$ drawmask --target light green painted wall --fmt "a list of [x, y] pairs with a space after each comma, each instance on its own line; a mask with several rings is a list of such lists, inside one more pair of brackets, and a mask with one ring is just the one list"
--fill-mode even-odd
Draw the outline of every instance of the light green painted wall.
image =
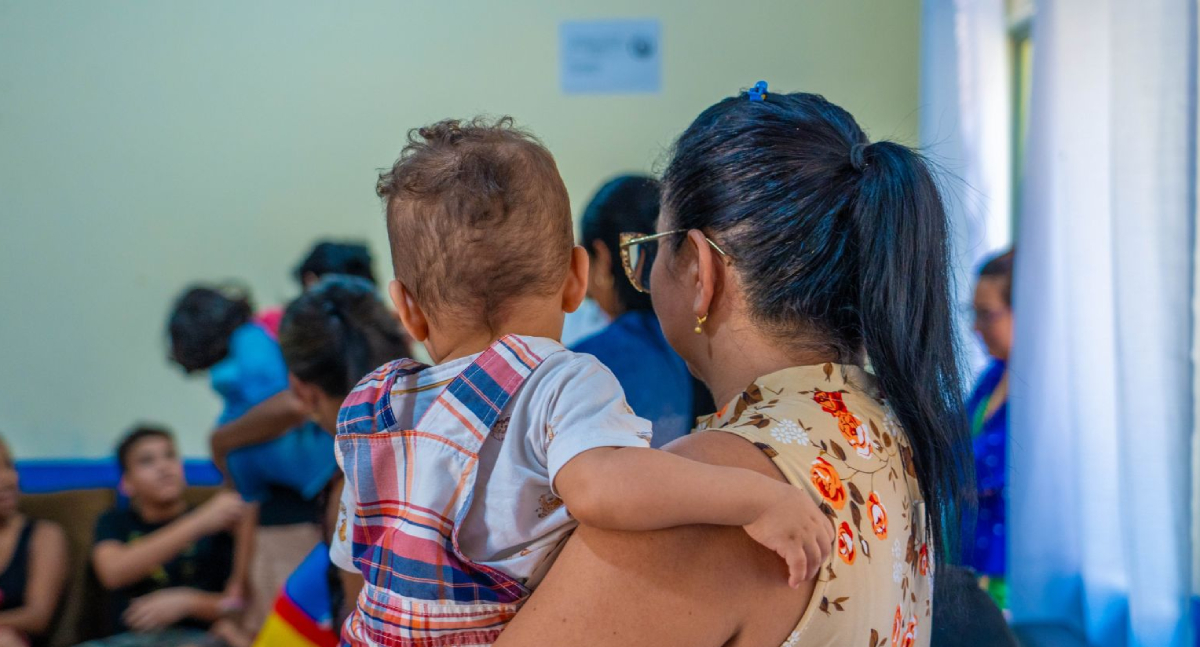
[[[557, 157], [577, 211], [602, 180], [620, 171], [655, 169], [667, 145], [703, 107], [764, 77], [774, 89], [818, 91], [849, 109], [874, 136], [915, 140], [918, 103], [918, 0], [663, 0], [466, 2], [310, 2], [206, 0], [202, 2], [0, 0], [0, 428], [20, 458], [105, 455], [120, 432], [137, 420], [160, 421], [177, 430], [187, 454], [204, 454], [204, 437], [220, 407], [203, 380], [186, 378], [167, 364], [163, 322], [171, 298], [189, 281], [241, 278], [252, 287], [259, 305], [278, 304], [295, 295], [289, 269], [318, 236], [368, 238], [383, 273], [387, 254], [380, 207], [373, 193], [376, 169], [391, 164], [408, 128], [448, 116], [509, 113], [540, 135]], [[660, 18], [664, 50], [663, 92], [654, 96], [564, 97], [558, 88], [557, 27], [564, 18]]]

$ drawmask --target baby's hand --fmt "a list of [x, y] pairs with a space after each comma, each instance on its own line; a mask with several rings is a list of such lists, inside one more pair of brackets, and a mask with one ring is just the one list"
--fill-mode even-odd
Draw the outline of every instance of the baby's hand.
[[789, 570], [789, 586], [796, 588], [804, 581], [813, 578], [832, 551], [834, 532], [832, 524], [806, 492], [796, 486], [780, 483], [776, 497], [767, 503], [758, 517], [744, 528], [751, 538], [780, 555], [787, 563]]

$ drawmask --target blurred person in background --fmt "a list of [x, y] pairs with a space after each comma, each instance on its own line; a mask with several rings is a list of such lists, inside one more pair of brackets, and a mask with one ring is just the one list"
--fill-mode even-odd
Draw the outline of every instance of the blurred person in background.
[[366, 244], [359, 242], [339, 242], [323, 240], [317, 242], [312, 249], [295, 269], [294, 274], [297, 280], [306, 291], [326, 275], [335, 274], [359, 277], [366, 280], [373, 286], [377, 284], [372, 267], [372, 258]]
[[609, 180], [593, 196], [583, 214], [581, 244], [589, 253], [588, 295], [613, 321], [603, 330], [575, 344], [572, 350], [593, 355], [614, 373], [625, 392], [629, 405], [637, 415], [651, 421], [654, 434], [651, 446], [658, 448], [689, 432], [696, 417], [713, 411], [711, 396], [691, 375], [685, 362], [669, 345], [652, 308], [650, 295], [639, 291], [625, 278], [619, 248], [622, 232], [650, 233], [654, 231], [660, 208], [660, 184], [649, 176], [624, 175]]
[[190, 509], [184, 497], [186, 485], [181, 461], [172, 434], [158, 427], [138, 427], [125, 436], [118, 446], [117, 456], [121, 474], [121, 487], [130, 499], [128, 507], [108, 510], [97, 522], [91, 558], [94, 574], [108, 594], [104, 604], [105, 633], [111, 637], [86, 644], [97, 647], [196, 645], [201, 646], [225, 644], [208, 630], [217, 629], [237, 610], [237, 601], [226, 593], [233, 586], [234, 529], [248, 510], [240, 496], [228, 490], [217, 494], [201, 506]]
[[244, 629], [253, 635], [270, 612], [270, 603], [286, 578], [320, 540], [320, 495], [337, 470], [331, 437], [293, 413], [276, 435], [241, 446], [228, 442], [231, 426], [241, 422], [245, 428], [258, 429], [262, 426], [249, 415], [258, 405], [284, 395], [288, 388], [287, 371], [274, 330], [255, 316], [246, 291], [219, 286], [196, 285], [186, 290], [174, 305], [168, 324], [173, 360], [189, 373], [208, 371], [213, 390], [222, 398], [224, 406], [212, 436], [213, 460], [227, 474], [239, 494], [252, 505], [239, 531], [238, 554], [235, 560], [234, 593], [245, 600]]
[[[332, 436], [335, 432], [340, 405], [360, 379], [377, 366], [410, 355], [409, 344], [396, 318], [378, 297], [372, 283], [360, 277], [331, 275], [317, 281], [287, 308], [280, 328], [280, 343], [290, 375], [291, 394], [303, 415]], [[335, 534], [348, 532], [344, 519], [339, 522], [343, 480], [340, 474], [330, 481], [325, 494], [325, 513], [322, 524], [324, 539], [286, 581], [274, 605], [275, 612], [264, 623], [256, 644], [262, 647], [289, 644], [289, 637], [299, 633], [310, 636], [322, 636], [332, 644], [338, 638], [338, 629], [355, 603], [362, 584], [362, 575], [337, 568], [331, 563], [328, 546]]]
[[18, 511], [19, 483], [14, 460], [6, 443], [0, 438], [0, 561], [0, 611], [0, 647], [23, 647], [40, 645], [52, 628], [51, 623], [60, 602], [67, 576], [68, 556], [67, 540], [62, 528], [53, 522], [29, 519]]
[[974, 296], [974, 325], [992, 361], [980, 376], [967, 403], [967, 409], [973, 441], [978, 497], [978, 511], [974, 533], [965, 532], [964, 563], [981, 575], [981, 583], [1002, 610], [1007, 608], [1006, 559], [1006, 531], [1005, 460], [1008, 419], [1007, 397], [1009, 380], [1007, 364], [1011, 349], [1013, 328], [1012, 297], [1012, 276], [1014, 253], [1010, 250], [991, 259], [980, 270]]

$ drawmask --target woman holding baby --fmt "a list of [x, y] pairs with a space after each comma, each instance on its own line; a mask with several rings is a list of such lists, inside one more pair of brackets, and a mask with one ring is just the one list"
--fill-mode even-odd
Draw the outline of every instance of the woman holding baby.
[[528, 603], [503, 633], [497, 645], [688, 645], [768, 647], [806, 645], [928, 645], [931, 630], [932, 577], [935, 565], [951, 558], [961, 500], [971, 476], [961, 396], [951, 317], [947, 218], [928, 166], [916, 152], [890, 141], [871, 143], [850, 114], [815, 94], [771, 94], [762, 82], [749, 91], [723, 100], [704, 111], [678, 139], [663, 178], [663, 206], [656, 232], [629, 233], [619, 247], [629, 278], [638, 289], [649, 292], [667, 340], [709, 388], [720, 410], [666, 449], [694, 460], [750, 469], [803, 489], [819, 503], [836, 530], [834, 552], [815, 576], [796, 588], [787, 586], [786, 565], [735, 527], [696, 526], [636, 534], [580, 527]]

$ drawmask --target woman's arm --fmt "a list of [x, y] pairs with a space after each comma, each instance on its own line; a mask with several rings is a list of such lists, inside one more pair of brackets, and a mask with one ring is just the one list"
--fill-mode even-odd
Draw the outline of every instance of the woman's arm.
[[231, 574], [226, 587], [226, 596], [237, 599], [245, 605], [253, 592], [250, 573], [256, 547], [257, 533], [260, 510], [260, 504], [252, 503], [247, 505], [247, 510], [234, 532], [234, 550]]
[[240, 417], [215, 429], [210, 436], [210, 444], [214, 462], [224, 471], [226, 458], [230, 452], [243, 447], [264, 443], [280, 437], [305, 421], [306, 417], [302, 407], [290, 390], [285, 390], [265, 400], [252, 408]]
[[[541, 585], [498, 640], [496, 647], [532, 647], [577, 644], [595, 647], [624, 647], [629, 645], [775, 647], [783, 643], [798, 622], [811, 597], [815, 580], [806, 580], [798, 590], [786, 586], [784, 564], [739, 529], [708, 526], [689, 526], [653, 532], [621, 532], [582, 527], [575, 533]], [[746, 441], [728, 434], [708, 433], [683, 438], [668, 446], [672, 452], [703, 462], [746, 468], [783, 480], [770, 460]]]
[[29, 569], [25, 592], [25, 604], [20, 607], [0, 612], [0, 626], [20, 631], [34, 636], [46, 633], [57, 609], [66, 580], [68, 560], [66, 535], [58, 524], [39, 520], [31, 538]]

